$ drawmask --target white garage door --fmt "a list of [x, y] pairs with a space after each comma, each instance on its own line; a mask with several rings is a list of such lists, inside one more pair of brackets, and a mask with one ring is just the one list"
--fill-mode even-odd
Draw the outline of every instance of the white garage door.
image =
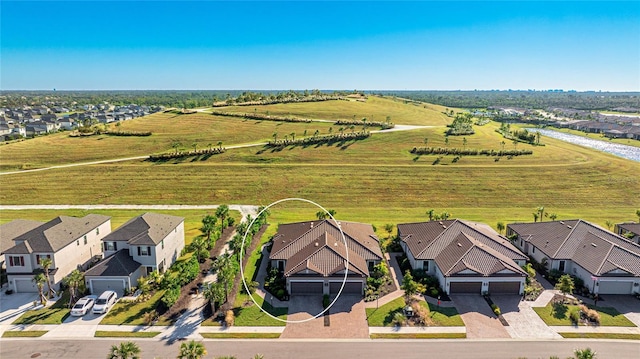
[[109, 290], [116, 292], [119, 298], [123, 297], [125, 286], [124, 281], [120, 279], [107, 280], [99, 279], [91, 279], [90, 282], [93, 290], [92, 294], [98, 296], [103, 292]]
[[631, 294], [632, 290], [633, 282], [631, 281], [600, 281], [598, 284], [599, 288], [598, 293], [601, 294]]
[[[17, 294], [18, 293], [37, 293], [38, 289], [34, 281], [30, 279], [15, 279], [15, 285]], [[46, 290], [46, 283], [44, 289], [42, 290]]]

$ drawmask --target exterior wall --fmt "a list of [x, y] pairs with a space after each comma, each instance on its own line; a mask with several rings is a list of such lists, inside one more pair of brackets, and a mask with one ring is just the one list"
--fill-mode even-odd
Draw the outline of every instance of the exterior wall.
[[164, 240], [164, 249], [160, 243], [156, 248], [156, 252], [157, 262], [155, 263], [156, 267], [164, 261], [164, 271], [175, 262], [179, 257], [185, 245], [184, 222], [181, 222], [174, 231], [169, 234]]
[[[34, 264], [35, 256], [33, 257], [29, 254], [5, 254], [7, 274], [10, 276], [13, 273], [32, 273], [34, 269]], [[11, 266], [9, 257], [22, 257], [24, 260], [24, 266]]]
[[124, 249], [130, 250], [129, 249], [129, 244], [125, 241], [114, 241], [116, 242], [117, 250], [104, 250], [104, 242], [102, 243], [103, 247], [103, 253], [104, 253], [103, 257], [106, 258], [114, 254], [118, 251]]
[[[93, 257], [102, 254], [102, 239], [111, 232], [111, 223], [109, 219], [106, 222], [88, 232], [54, 254], [53, 258], [53, 264], [52, 268], [57, 268], [57, 272], [52, 280], [57, 289], [61, 280], [71, 272], [79, 267], [85, 269]], [[85, 234], [87, 238], [87, 244], [83, 243]]]

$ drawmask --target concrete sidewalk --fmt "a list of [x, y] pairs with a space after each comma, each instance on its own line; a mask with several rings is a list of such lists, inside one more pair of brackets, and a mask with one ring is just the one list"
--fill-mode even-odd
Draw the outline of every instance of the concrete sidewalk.
[[270, 326], [252, 327], [234, 326], [230, 327], [216, 326], [199, 326], [199, 333], [281, 333], [285, 330], [285, 326]]
[[553, 330], [558, 333], [568, 332], [569, 333], [609, 333], [632, 334], [640, 334], [640, 327], [625, 327], [603, 326], [550, 326], [549, 328]]

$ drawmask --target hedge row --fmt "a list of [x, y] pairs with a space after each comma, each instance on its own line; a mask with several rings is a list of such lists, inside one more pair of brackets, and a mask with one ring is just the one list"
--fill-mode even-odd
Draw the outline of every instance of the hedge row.
[[357, 132], [347, 133], [328, 135], [309, 137], [293, 140], [285, 139], [283, 140], [269, 141], [266, 146], [274, 148], [280, 148], [289, 146], [302, 145], [327, 144], [332, 144], [337, 142], [341, 142], [353, 140], [361, 140], [370, 137], [370, 132], [366, 131]]
[[344, 125], [351, 126], [349, 125], [363, 126], [367, 126], [378, 127], [384, 130], [385, 129], [390, 129], [395, 127], [395, 124], [391, 123], [381, 122], [357, 121], [359, 120], [353, 121], [355, 120], [339, 120], [335, 122], [335, 125]]
[[530, 150], [504, 150], [474, 149], [470, 149], [431, 147], [415, 147], [410, 151], [412, 154], [425, 155], [431, 154], [446, 155], [462, 155], [475, 156], [479, 155], [494, 156], [511, 156], [530, 155], [534, 152]]
[[218, 111], [213, 111], [212, 113], [213, 115], [222, 116], [233, 117], [246, 118], [255, 120], [266, 121], [291, 122], [303, 122], [308, 123], [313, 121], [310, 119], [302, 119], [289, 117], [269, 115], [256, 113], [234, 113]]
[[347, 99], [343, 96], [324, 96], [320, 97], [294, 98], [279, 99], [271, 100], [254, 101], [237, 103], [225, 103], [227, 102], [220, 103], [216, 103], [211, 107], [241, 106], [251, 106], [262, 105], [281, 104], [292, 103], [315, 102], [319, 102], [333, 100], [338, 100]]
[[111, 131], [106, 131], [108, 132], [103, 132], [103, 134], [114, 136], [137, 136], [142, 137], [151, 136], [153, 132], [144, 132], [124, 131], [115, 131], [117, 132]]
[[195, 151], [181, 152], [177, 152], [158, 154], [154, 154], [149, 156], [149, 161], [157, 161], [173, 159], [189, 157], [203, 155], [211, 155], [220, 154], [226, 152], [226, 148], [218, 147], [217, 148], [203, 149]]

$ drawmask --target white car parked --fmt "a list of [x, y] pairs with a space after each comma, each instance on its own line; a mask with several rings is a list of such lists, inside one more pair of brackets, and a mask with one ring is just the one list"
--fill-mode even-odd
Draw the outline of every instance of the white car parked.
[[86, 314], [94, 305], [95, 301], [97, 297], [94, 295], [89, 295], [91, 296], [86, 296], [78, 300], [75, 304], [71, 310], [70, 314], [73, 316], [82, 316]]
[[110, 309], [115, 303], [117, 299], [117, 294], [113, 291], [105, 291], [97, 298], [93, 307], [92, 313], [97, 314], [103, 314], [109, 311]]

